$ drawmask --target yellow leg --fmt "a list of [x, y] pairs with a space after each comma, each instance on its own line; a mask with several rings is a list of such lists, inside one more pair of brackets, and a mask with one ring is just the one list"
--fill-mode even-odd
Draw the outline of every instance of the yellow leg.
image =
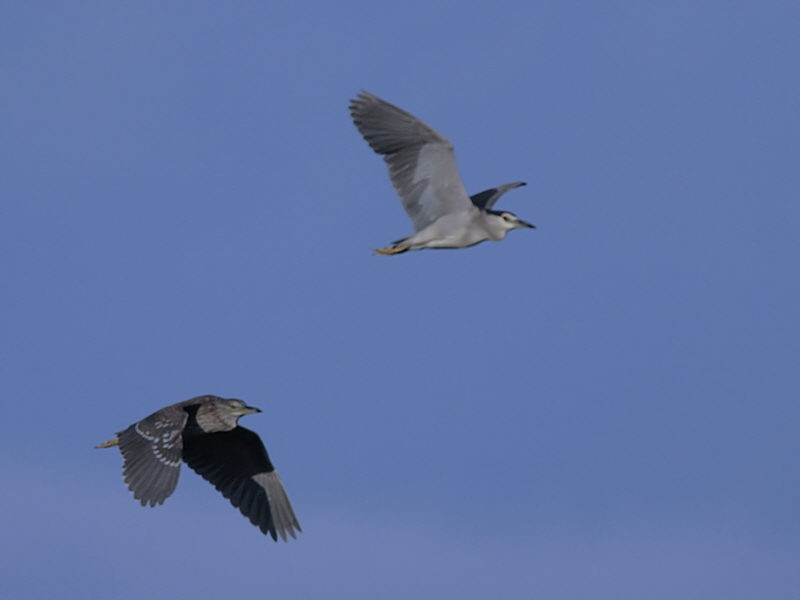
[[107, 448], [119, 445], [119, 439], [115, 437], [115, 438], [95, 446], [95, 448]]
[[402, 253], [408, 250], [410, 246], [404, 245], [399, 245], [390, 247], [376, 249], [374, 253], [381, 255], [390, 255]]

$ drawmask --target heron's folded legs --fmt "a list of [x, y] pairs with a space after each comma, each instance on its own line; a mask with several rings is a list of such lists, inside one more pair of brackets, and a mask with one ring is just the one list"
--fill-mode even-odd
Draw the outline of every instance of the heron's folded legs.
[[407, 245], [399, 245], [383, 248], [376, 249], [374, 253], [381, 255], [392, 255], [401, 253], [405, 252], [411, 248]]

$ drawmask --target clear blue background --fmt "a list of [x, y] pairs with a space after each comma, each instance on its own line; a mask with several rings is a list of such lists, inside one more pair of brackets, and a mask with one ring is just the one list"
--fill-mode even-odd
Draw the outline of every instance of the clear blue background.
[[[0, 596], [11, 599], [231, 597], [298, 598], [796, 599], [800, 583], [799, 330], [800, 5], [793, 1], [525, 2], [4, 2], [0, 11], [0, 189], [2, 435], [0, 439]], [[262, 536], [204, 481], [185, 468], [176, 494], [157, 510], [138, 507], [121, 481], [119, 453], [92, 447], [161, 406], [205, 393], [239, 397], [265, 411], [242, 422], [262, 435], [285, 482], [305, 531], [298, 541], [279, 545]], [[519, 179], [530, 182], [500, 203], [540, 228], [466, 250], [375, 257], [370, 250], [412, 232], [382, 165], [349, 122], [347, 100], [365, 88], [419, 116], [452, 140], [469, 191]]]

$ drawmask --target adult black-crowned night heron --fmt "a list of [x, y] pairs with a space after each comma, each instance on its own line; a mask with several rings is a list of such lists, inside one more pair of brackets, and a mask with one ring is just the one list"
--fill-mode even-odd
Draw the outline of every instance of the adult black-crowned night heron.
[[165, 407], [118, 433], [115, 438], [96, 447], [103, 448], [118, 446], [124, 458], [123, 471], [124, 479], [134, 496], [144, 506], [161, 504], [172, 494], [177, 484], [182, 460], [213, 485], [259, 529], [277, 541], [278, 535], [286, 542], [287, 534], [294, 538], [301, 529], [282, 483], [270, 460], [264, 445], [256, 433], [238, 425], [241, 416], [262, 411], [239, 400], [208, 395], [197, 397]]
[[535, 227], [510, 212], [493, 210], [494, 203], [507, 191], [526, 184], [522, 182], [510, 183], [483, 191], [471, 197], [467, 193], [458, 171], [452, 144], [443, 136], [412, 115], [368, 92], [362, 92], [350, 102], [349, 109], [355, 125], [374, 151], [383, 156], [388, 166], [390, 177], [415, 228], [415, 234], [395, 242], [389, 247], [376, 250], [378, 254], [388, 255], [429, 248], [464, 248], [487, 240], [500, 241], [511, 229]]

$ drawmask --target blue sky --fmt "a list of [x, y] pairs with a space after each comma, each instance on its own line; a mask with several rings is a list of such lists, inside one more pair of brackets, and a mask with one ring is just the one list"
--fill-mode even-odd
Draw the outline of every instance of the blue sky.
[[[0, 243], [3, 406], [0, 589], [3, 598], [167, 598], [237, 593], [282, 598], [393, 598], [794, 599], [800, 582], [798, 344], [798, 197], [800, 9], [795, 2], [366, 2], [306, 3], [138, 2], [4, 3], [0, 11]], [[238, 397], [265, 410], [241, 422], [261, 434], [284, 480], [305, 532], [296, 543], [272, 544], [187, 468], [173, 497], [156, 510], [138, 507], [121, 481], [119, 453], [92, 447], [161, 406], [206, 393]], [[347, 101], [364, 88], [422, 118], [453, 141], [466, 187], [473, 192], [515, 179], [529, 182], [500, 203], [539, 227], [469, 249], [374, 257], [374, 249], [412, 232], [382, 165], [350, 123]]]

